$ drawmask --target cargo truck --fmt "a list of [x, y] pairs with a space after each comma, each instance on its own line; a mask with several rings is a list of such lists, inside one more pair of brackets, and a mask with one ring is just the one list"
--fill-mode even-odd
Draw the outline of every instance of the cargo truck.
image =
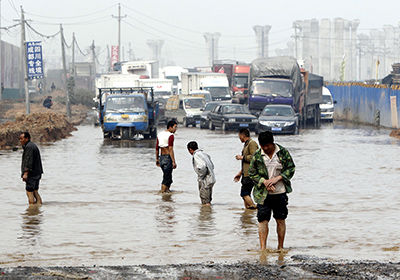
[[188, 95], [195, 90], [204, 90], [209, 91], [213, 100], [231, 100], [231, 92], [229, 86], [228, 80], [226, 74], [220, 73], [192, 72], [187, 73], [182, 73], [182, 91], [181, 96]]
[[323, 77], [316, 75], [300, 69], [295, 58], [289, 57], [273, 57], [269, 58], [262, 58], [254, 60], [251, 65], [249, 97], [248, 104], [250, 111], [255, 114], [259, 114], [267, 104], [287, 104], [292, 106], [299, 118], [299, 123], [302, 128], [311, 123], [315, 127], [320, 127], [320, 110], [319, 106], [322, 102], [322, 97]]

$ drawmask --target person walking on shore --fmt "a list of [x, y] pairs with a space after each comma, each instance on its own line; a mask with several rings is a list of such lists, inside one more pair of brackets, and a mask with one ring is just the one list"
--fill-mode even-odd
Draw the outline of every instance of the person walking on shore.
[[172, 120], [167, 123], [167, 129], [157, 134], [156, 155], [156, 165], [162, 169], [163, 173], [163, 177], [161, 189], [162, 194], [170, 191], [170, 187], [173, 181], [172, 178], [172, 173], [173, 169], [176, 169], [177, 165], [175, 159], [173, 144], [174, 144], [174, 134], [177, 129], [177, 122], [174, 120]]
[[21, 175], [22, 179], [26, 184], [26, 192], [28, 199], [29, 205], [37, 204], [40, 205], [42, 204], [42, 200], [38, 192], [40, 180], [43, 173], [42, 163], [39, 149], [38, 149], [37, 145], [30, 141], [31, 139], [29, 132], [22, 132], [19, 138], [20, 143], [23, 149], [22, 161], [21, 166]]
[[199, 149], [196, 141], [192, 141], [187, 144], [188, 151], [192, 156], [192, 162], [194, 170], [198, 176], [198, 185], [201, 202], [204, 206], [210, 206], [212, 199], [212, 193], [213, 187], [216, 181], [214, 171], [214, 165], [212, 161], [210, 156], [202, 150]]
[[248, 172], [251, 160], [255, 152], [257, 151], [258, 147], [257, 143], [252, 139], [250, 137], [250, 131], [246, 128], [242, 128], [239, 132], [239, 137], [240, 141], [244, 144], [241, 155], [236, 155], [236, 160], [240, 160], [242, 164], [242, 167], [238, 174], [234, 177], [234, 181], [238, 183], [241, 178], [241, 184], [242, 184], [240, 196], [241, 196], [244, 202], [245, 209], [256, 209], [256, 206], [251, 197], [251, 193], [254, 185], [254, 182], [250, 178]]
[[260, 147], [254, 155], [251, 161], [249, 169], [249, 175], [255, 184], [253, 193], [254, 199], [257, 204], [257, 217], [259, 224], [259, 237], [261, 250], [265, 250], [269, 230], [268, 225], [272, 212], [277, 224], [278, 246], [278, 250], [282, 250], [283, 248], [286, 231], [286, 225], [285, 220], [288, 214], [288, 207], [287, 209], [288, 200], [287, 193], [292, 192], [291, 183], [291, 179], [295, 172], [295, 165], [291, 156], [287, 149], [279, 145], [274, 143], [273, 133], [267, 131], [259, 134], [258, 138]]

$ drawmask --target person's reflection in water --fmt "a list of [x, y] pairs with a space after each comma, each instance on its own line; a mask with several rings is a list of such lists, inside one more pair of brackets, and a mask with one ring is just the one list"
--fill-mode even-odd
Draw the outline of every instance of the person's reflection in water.
[[175, 203], [172, 197], [173, 193], [166, 193], [161, 195], [162, 201], [158, 206], [157, 209], [155, 219], [157, 223], [157, 227], [159, 232], [162, 233], [167, 233], [169, 234], [174, 232], [174, 227], [176, 223], [175, 214], [175, 209], [174, 205]]
[[288, 250], [285, 249], [279, 250], [265, 249], [267, 250], [260, 251], [260, 254], [259, 259], [260, 263], [265, 265], [268, 264], [268, 263], [270, 259], [274, 259], [277, 255], [277, 262], [276, 264], [280, 266], [285, 265], [285, 257], [288, 253]]
[[256, 232], [255, 225], [256, 225], [255, 218], [255, 212], [251, 210], [245, 209], [241, 214], [240, 218], [241, 226], [245, 235], [252, 235]]
[[202, 205], [199, 210], [198, 227], [198, 235], [201, 236], [206, 236], [213, 235], [215, 230], [215, 225], [213, 209], [211, 206]]
[[42, 218], [43, 218], [41, 207], [38, 205], [30, 205], [26, 210], [21, 216], [22, 216], [22, 224], [21, 226], [22, 230], [22, 234], [18, 239], [24, 240], [30, 242], [28, 243], [35, 246], [38, 241], [38, 237], [40, 237], [41, 230], [40, 226], [42, 222]]

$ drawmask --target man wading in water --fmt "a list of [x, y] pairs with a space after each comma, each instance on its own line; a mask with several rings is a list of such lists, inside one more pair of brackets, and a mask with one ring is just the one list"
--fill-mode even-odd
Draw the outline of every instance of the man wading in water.
[[192, 162], [194, 170], [198, 176], [198, 185], [200, 197], [202, 205], [207, 206], [211, 206], [212, 197], [212, 193], [213, 187], [216, 181], [214, 173], [214, 165], [212, 161], [210, 156], [202, 150], [198, 148], [197, 142], [192, 141], [187, 144], [188, 151], [192, 156]]
[[34, 143], [30, 141], [31, 137], [28, 132], [25, 132], [20, 135], [19, 140], [22, 147], [23, 147], [23, 151], [21, 167], [21, 175], [22, 179], [26, 184], [26, 192], [28, 199], [29, 205], [37, 204], [38, 205], [42, 205], [42, 200], [38, 192], [39, 188], [39, 183], [43, 172], [41, 159], [40, 152], [38, 148]]
[[[174, 120], [170, 120], [167, 125], [167, 130], [162, 131], [157, 135], [156, 154], [156, 165], [162, 169], [163, 173], [163, 177], [161, 189], [162, 194], [170, 191], [170, 187], [173, 181], [172, 178], [172, 171], [177, 167], [175, 159], [173, 146], [174, 140], [174, 134], [177, 129], [177, 122]], [[159, 154], [161, 149], [161, 155]]]
[[236, 155], [236, 159], [242, 161], [242, 167], [239, 173], [234, 177], [234, 181], [238, 183], [241, 178], [241, 184], [242, 184], [240, 196], [241, 196], [244, 202], [245, 209], [256, 209], [256, 206], [251, 198], [251, 194], [254, 184], [254, 182], [249, 178], [248, 171], [251, 159], [258, 148], [258, 146], [256, 142], [250, 138], [250, 131], [246, 128], [242, 128], [239, 132], [239, 139], [244, 145], [241, 155]]
[[283, 249], [286, 228], [285, 219], [287, 218], [288, 212], [287, 206], [288, 202], [287, 192], [289, 194], [292, 190], [290, 181], [295, 172], [295, 165], [289, 152], [283, 147], [274, 143], [273, 134], [268, 131], [260, 133], [258, 139], [261, 148], [256, 151], [250, 164], [249, 173], [250, 178], [254, 181], [255, 185], [253, 193], [254, 199], [257, 204], [257, 217], [259, 224], [259, 235], [261, 250], [265, 250], [269, 230], [268, 225], [272, 212], [277, 224], [278, 244], [278, 251]]

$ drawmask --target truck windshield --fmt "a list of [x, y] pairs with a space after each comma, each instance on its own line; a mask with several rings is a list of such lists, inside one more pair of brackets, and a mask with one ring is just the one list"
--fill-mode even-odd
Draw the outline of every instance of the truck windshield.
[[155, 99], [156, 98], [168, 97], [171, 96], [171, 92], [165, 91], [156, 91], [158, 92], [154, 92]]
[[210, 92], [212, 97], [216, 98], [221, 97], [225, 97], [230, 96], [229, 88], [225, 87], [204, 87], [204, 90], [206, 90]]
[[268, 106], [263, 110], [262, 115], [265, 116], [293, 116], [294, 114], [293, 108], [289, 107], [272, 106]]
[[167, 76], [164, 78], [169, 79], [173, 81], [173, 85], [174, 85], [176, 86], [179, 82], [179, 77], [177, 76]]
[[185, 104], [185, 108], [190, 109], [199, 109], [204, 107], [205, 101], [206, 100], [202, 99], [198, 98], [199, 99], [185, 99], [184, 102]]
[[234, 79], [234, 86], [238, 88], [245, 88], [245, 84], [249, 83], [248, 82], [248, 76], [235, 76]]
[[224, 106], [222, 110], [223, 114], [248, 114], [250, 113], [247, 107], [242, 106], [238, 105], [226, 105], [228, 106]]
[[107, 98], [106, 107], [106, 111], [125, 112], [144, 112], [145, 110], [145, 105], [144, 98], [140, 96], [114, 96], [116, 97], [111, 97]]
[[330, 105], [332, 105], [333, 101], [332, 103], [332, 97], [328, 95], [324, 95], [322, 96], [323, 98], [323, 104]]
[[291, 97], [292, 95], [293, 88], [292, 83], [285, 81], [267, 80], [259, 81], [254, 81], [252, 87], [252, 91], [253, 95], [268, 96], [272, 96]]

